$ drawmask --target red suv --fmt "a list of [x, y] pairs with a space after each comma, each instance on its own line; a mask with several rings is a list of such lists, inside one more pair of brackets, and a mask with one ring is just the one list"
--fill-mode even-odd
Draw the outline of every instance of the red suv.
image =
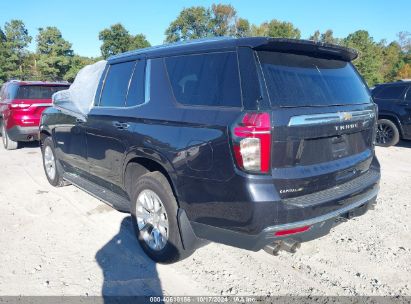
[[51, 105], [51, 97], [55, 92], [69, 88], [69, 83], [54, 82], [20, 81], [13, 80], [5, 83], [2, 87], [0, 93], [0, 115], [1, 131], [4, 147], [8, 150], [16, 149], [19, 141], [29, 141], [38, 140], [38, 130], [41, 114], [45, 108]]

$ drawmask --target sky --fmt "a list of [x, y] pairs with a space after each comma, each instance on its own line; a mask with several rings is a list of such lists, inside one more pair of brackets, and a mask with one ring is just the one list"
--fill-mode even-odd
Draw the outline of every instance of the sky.
[[[0, 7], [0, 27], [4, 28], [4, 23], [12, 19], [19, 19], [23, 20], [31, 36], [36, 37], [39, 27], [55, 26], [60, 29], [64, 38], [72, 43], [74, 52], [79, 55], [94, 57], [100, 56], [100, 47], [101, 43], [98, 39], [98, 34], [101, 30], [120, 21], [132, 35], [143, 33], [152, 45], [162, 44], [165, 38], [164, 32], [169, 25], [178, 15], [183, 8], [197, 5], [209, 7], [213, 3], [232, 4], [236, 9], [239, 17], [247, 18], [251, 23], [258, 24], [273, 19], [291, 22], [301, 30], [302, 38], [307, 38], [318, 29], [322, 32], [328, 29], [332, 29], [336, 37], [343, 37], [359, 29], [369, 30], [371, 36], [377, 41], [384, 39], [391, 41], [396, 39], [396, 34], [401, 31], [411, 31], [411, 0], [399, 0], [393, 1], [385, 0], [336, 0], [332, 1], [320, 0], [267, 0], [207, 1], [196, 1], [173, 0], [165, 1], [151, 0], [147, 1], [131, 0], [72, 0], [68, 1], [24, 0], [3, 0]], [[34, 38], [29, 50], [35, 50], [35, 40]]]

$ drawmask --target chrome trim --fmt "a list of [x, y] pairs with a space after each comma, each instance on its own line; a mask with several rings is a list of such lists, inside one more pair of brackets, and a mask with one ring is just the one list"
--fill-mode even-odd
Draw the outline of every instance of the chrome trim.
[[300, 227], [309, 226], [329, 220], [358, 207], [364, 204], [372, 199], [376, 197], [379, 191], [379, 185], [377, 185], [357, 201], [356, 202], [342, 208], [326, 214], [321, 216], [306, 220], [302, 221], [285, 224], [273, 226], [268, 227], [263, 230], [262, 233], [270, 233], [275, 232], [281, 230], [286, 230]]
[[315, 125], [332, 123], [351, 122], [363, 120], [371, 119], [375, 117], [375, 112], [372, 110], [365, 110], [363, 111], [352, 111], [331, 113], [327, 113], [307, 115], [292, 116], [289, 121], [288, 126], [308, 126]]

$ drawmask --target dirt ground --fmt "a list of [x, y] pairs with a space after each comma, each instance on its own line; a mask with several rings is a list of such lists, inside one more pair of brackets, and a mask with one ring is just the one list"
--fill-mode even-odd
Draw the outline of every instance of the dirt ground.
[[133, 235], [130, 218], [127, 214], [118, 212], [73, 186], [54, 188], [48, 184], [42, 168], [40, 149], [34, 145], [28, 145], [15, 151], [6, 151], [0, 147], [0, 295], [102, 295], [252, 295], [411, 295], [411, 142], [404, 142], [396, 147], [376, 149], [382, 166], [381, 190], [376, 209], [363, 216], [336, 227], [328, 236], [302, 245], [301, 249], [295, 254], [281, 253], [277, 258], [262, 251], [252, 252], [217, 244], [210, 244], [200, 249], [186, 260], [172, 265], [157, 265], [147, 258], [138, 245]]

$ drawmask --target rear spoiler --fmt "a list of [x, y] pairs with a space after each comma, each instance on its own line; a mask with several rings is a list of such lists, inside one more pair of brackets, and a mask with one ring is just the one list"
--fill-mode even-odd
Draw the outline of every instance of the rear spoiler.
[[346, 61], [352, 61], [358, 57], [358, 52], [353, 49], [332, 44], [325, 43], [308, 40], [289, 39], [281, 38], [266, 38], [264, 43], [262, 43], [253, 47], [256, 50], [273, 51], [302, 54], [309, 54], [313, 56], [318, 57], [334, 59], [338, 59]]

